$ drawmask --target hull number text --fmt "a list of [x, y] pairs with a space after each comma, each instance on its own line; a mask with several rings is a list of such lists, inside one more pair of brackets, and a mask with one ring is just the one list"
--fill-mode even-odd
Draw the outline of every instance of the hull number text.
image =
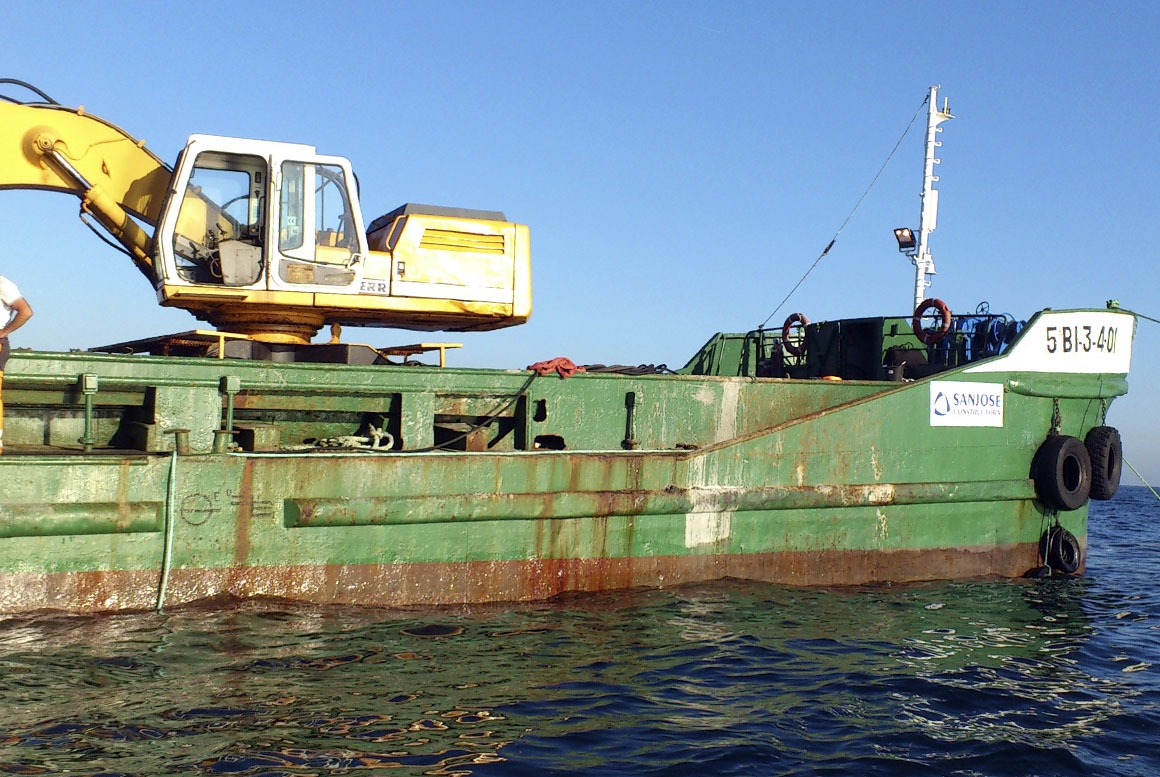
[[1095, 328], [1089, 325], [1078, 325], [1076, 326], [1049, 326], [1045, 327], [1047, 353], [1088, 353], [1092, 352], [1115, 353], [1117, 329], [1111, 326]]

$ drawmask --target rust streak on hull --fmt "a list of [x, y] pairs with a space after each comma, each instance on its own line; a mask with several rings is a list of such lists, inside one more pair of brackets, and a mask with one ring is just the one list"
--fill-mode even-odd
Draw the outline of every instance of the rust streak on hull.
[[[888, 581], [902, 583], [954, 578], [1017, 577], [1040, 563], [1036, 544], [968, 548], [883, 551], [827, 551], [756, 554], [580, 559], [540, 559], [517, 561], [258, 567], [222, 569], [176, 569], [171, 574], [167, 602], [172, 606], [213, 598], [267, 596], [311, 603], [387, 606], [474, 604], [542, 600], [570, 592], [596, 592], [639, 587], [665, 587], [711, 581], [724, 577], [798, 586], [855, 585]], [[153, 570], [132, 572], [11, 574], [0, 577], [4, 610], [23, 611], [46, 609], [89, 612], [150, 609], [155, 604], [157, 575]]]

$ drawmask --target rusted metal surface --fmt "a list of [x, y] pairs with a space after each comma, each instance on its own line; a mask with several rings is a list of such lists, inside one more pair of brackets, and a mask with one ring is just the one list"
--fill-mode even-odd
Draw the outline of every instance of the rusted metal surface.
[[[912, 582], [949, 578], [1016, 577], [1039, 564], [1037, 544], [876, 552], [823, 551], [741, 555], [720, 554], [697, 556], [637, 558], [558, 559], [449, 563], [256, 567], [174, 570], [166, 602], [170, 607], [218, 598], [275, 597], [304, 602], [380, 606], [440, 605], [544, 600], [571, 592], [595, 592], [641, 587], [667, 587], [710, 581], [726, 577], [798, 586], [853, 585], [882, 582]], [[158, 578], [157, 573], [116, 571], [96, 573], [0, 574], [0, 608], [7, 612], [49, 609], [85, 612], [152, 609], [156, 603]]]

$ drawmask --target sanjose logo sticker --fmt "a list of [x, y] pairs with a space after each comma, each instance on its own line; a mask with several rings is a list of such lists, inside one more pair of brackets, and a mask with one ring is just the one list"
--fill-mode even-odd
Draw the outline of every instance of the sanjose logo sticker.
[[932, 381], [930, 385], [930, 426], [980, 427], [984, 426], [1003, 427], [1003, 384], [948, 381]]

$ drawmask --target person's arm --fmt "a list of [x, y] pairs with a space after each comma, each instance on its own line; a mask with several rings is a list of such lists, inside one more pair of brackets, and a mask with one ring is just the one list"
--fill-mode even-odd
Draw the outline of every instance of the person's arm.
[[16, 314], [8, 325], [0, 329], [0, 337], [6, 337], [24, 325], [33, 315], [33, 311], [31, 307], [24, 298], [19, 298], [11, 304], [11, 307]]

